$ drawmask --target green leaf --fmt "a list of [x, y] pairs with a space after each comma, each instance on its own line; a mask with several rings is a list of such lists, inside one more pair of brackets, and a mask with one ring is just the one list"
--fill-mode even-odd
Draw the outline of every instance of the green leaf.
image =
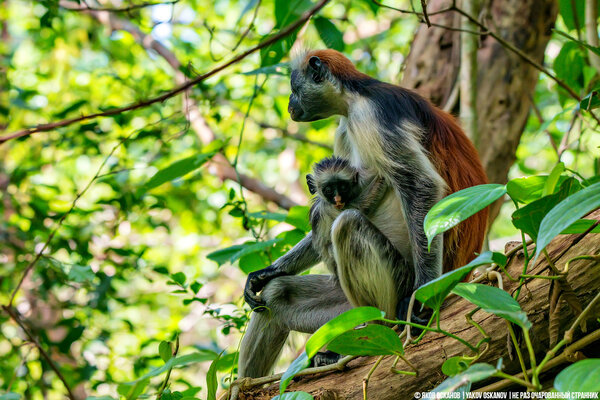
[[559, 12], [565, 24], [569, 30], [573, 30], [577, 28], [577, 24], [575, 22], [577, 19], [579, 29], [583, 29], [585, 22], [585, 8], [584, 1], [563, 0], [559, 0]]
[[394, 330], [386, 326], [374, 324], [370, 324], [365, 326], [350, 330], [340, 335], [331, 341], [327, 349], [343, 355], [370, 356], [400, 354], [404, 354], [402, 341]]
[[521, 208], [516, 210], [512, 215], [512, 219], [513, 225], [527, 234], [533, 239], [537, 240], [540, 229], [540, 225], [543, 219], [551, 209], [574, 193], [581, 189], [581, 186], [577, 180], [573, 178], [569, 178], [561, 184], [559, 191], [551, 195], [546, 196], [532, 202]]
[[165, 341], [161, 341], [159, 345], [159, 354], [161, 358], [165, 363], [169, 361], [172, 357], [172, 351], [170, 343]]
[[553, 193], [556, 186], [562, 173], [565, 172], [565, 167], [564, 163], [560, 162], [555, 165], [555, 166], [552, 170], [545, 183], [543, 191], [541, 196], [545, 196]]
[[140, 195], [167, 182], [185, 175], [201, 167], [207, 161], [214, 156], [215, 152], [210, 152], [197, 155], [176, 161], [167, 167], [159, 171], [148, 180], [138, 191], [138, 195]]
[[[559, 234], [578, 234], [583, 233], [587, 231], [598, 221], [595, 220], [583, 219], [579, 219]], [[600, 233], [600, 225], [598, 225], [589, 232], [591, 233]]]
[[556, 377], [554, 381], [554, 388], [560, 392], [595, 392], [600, 391], [600, 359], [596, 358], [592, 358], [579, 361], [562, 370]]
[[526, 314], [521, 308], [518, 302], [505, 291], [498, 288], [476, 283], [459, 283], [451, 292], [462, 297], [474, 304], [480, 307], [485, 311], [494, 314], [511, 322], [525, 329], [529, 329], [532, 325], [528, 319]]
[[74, 264], [70, 266], [68, 276], [68, 280], [80, 283], [92, 281], [96, 276], [90, 266], [85, 266]]
[[343, 51], [344, 47], [343, 35], [333, 23], [329, 19], [319, 16], [313, 19], [316, 28], [321, 39], [329, 49], [330, 48], [340, 51]]
[[447, 393], [452, 388], [456, 388], [463, 381], [465, 384], [478, 382], [488, 378], [495, 374], [498, 370], [490, 364], [479, 363], [471, 366], [466, 371], [447, 379], [435, 388], [432, 393]]
[[310, 360], [321, 348], [325, 346], [332, 340], [341, 334], [357, 326], [369, 321], [379, 320], [386, 316], [384, 312], [374, 307], [358, 307], [349, 310], [334, 318], [319, 328], [308, 340], [306, 344], [306, 349], [288, 368], [283, 375], [280, 384], [280, 393], [284, 392], [292, 378], [299, 372], [308, 367]]
[[165, 364], [160, 367], [152, 369], [141, 377], [134, 381], [126, 383], [128, 385], [154, 377], [160, 375], [165, 372], [172, 368], [181, 367], [191, 364], [201, 362], [214, 360], [218, 355], [213, 351], [205, 350], [201, 352], [197, 352], [177, 357], [173, 357], [168, 360]]
[[195, 281], [190, 284], [190, 288], [194, 294], [197, 294], [201, 288], [202, 288], [203, 284], [197, 281]]
[[271, 220], [279, 222], [284, 222], [287, 216], [287, 214], [262, 211], [261, 212], [247, 213], [248, 217], [249, 217], [261, 220]]
[[207, 388], [207, 400], [216, 400], [216, 393], [218, 388], [217, 371], [218, 361], [223, 353], [222, 351], [215, 359], [211, 364], [208, 371], [206, 376]]
[[239, 258], [239, 267], [244, 273], [248, 274], [255, 271], [265, 268], [271, 264], [269, 258], [262, 252], [255, 252], [253, 253], [247, 254]]
[[[540, 175], [534, 176], [513, 179], [508, 182], [506, 186], [508, 195], [510, 196], [512, 200], [521, 203], [529, 203], [542, 197], [543, 192], [549, 177], [548, 175]], [[562, 184], [569, 177], [565, 176], [559, 176], [558, 180], [558, 184]]]
[[540, 232], [536, 244], [536, 251], [535, 260], [554, 237], [567, 228], [579, 219], [600, 206], [600, 181], [585, 188], [570, 196], [551, 209], [549, 213], [545, 216], [540, 225]]
[[282, 240], [281, 237], [261, 242], [254, 242], [250, 241], [240, 245], [235, 245], [224, 249], [218, 250], [207, 255], [207, 258], [218, 263], [220, 266], [227, 262], [232, 263], [244, 256], [253, 253], [264, 251], [272, 247], [277, 243]]
[[591, 110], [600, 107], [600, 90], [594, 90], [583, 99], [580, 103], [580, 108], [583, 110]]
[[469, 361], [463, 357], [459, 356], [455, 356], [448, 359], [442, 365], [441, 369], [444, 374], [448, 376], [454, 376], [467, 370], [469, 366]]
[[140, 379], [133, 382], [119, 384], [117, 387], [117, 392], [128, 400], [134, 400], [138, 398], [142, 395], [146, 388], [149, 382], [149, 379]]
[[555, 70], [557, 77], [565, 82], [565, 83], [576, 91], [583, 90], [583, 70], [585, 63], [585, 54], [576, 43], [570, 42], [566, 42], [562, 47], [559, 53], [554, 60], [553, 69]]
[[552, 30], [562, 36], [563, 36], [585, 48], [596, 54], [600, 56], [600, 47], [596, 47], [592, 46], [585, 42], [577, 39], [564, 32], [554, 29]]
[[464, 266], [452, 271], [450, 271], [418, 288], [415, 294], [415, 298], [435, 311], [439, 311], [440, 307], [444, 300], [454, 287], [460, 282], [465, 279], [470, 272], [477, 267], [482, 265], [494, 263], [502, 266], [506, 265], [507, 259], [504, 254], [496, 252], [486, 251]]
[[428, 240], [429, 246], [435, 236], [452, 228], [484, 208], [502, 196], [506, 193], [506, 186], [497, 184], [484, 184], [461, 190], [446, 197], [432, 207], [425, 218], [424, 227]]
[[305, 232], [311, 231], [311, 228], [309, 218], [309, 214], [310, 208], [306, 206], [295, 206], [290, 209], [286, 218], [285, 222]]
[[282, 75], [284, 76], [289, 75], [289, 63], [285, 62], [281, 62], [283, 63], [279, 63], [258, 68], [247, 72], [243, 72], [242, 75], [257, 75], [261, 74], [270, 75]]
[[175, 282], [181, 286], [185, 285], [186, 279], [186, 277], [184, 273], [182, 272], [178, 272], [176, 273], [171, 275], [170, 278]]
[[79, 109], [84, 105], [88, 103], [88, 100], [81, 99], [72, 103], [61, 111], [54, 114], [54, 117], [58, 119], [62, 119], [66, 117], [70, 113]]
[[296, 391], [298, 392], [290, 392], [284, 393], [276, 396], [271, 400], [314, 400], [313, 396], [306, 392], [300, 391]]

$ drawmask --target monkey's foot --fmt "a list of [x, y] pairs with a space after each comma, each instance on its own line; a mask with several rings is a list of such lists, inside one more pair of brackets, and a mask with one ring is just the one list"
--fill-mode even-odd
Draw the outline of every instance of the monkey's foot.
[[328, 350], [324, 352], [319, 352], [312, 358], [311, 362], [310, 367], [317, 367], [329, 365], [337, 363], [343, 356], [337, 353]]
[[[422, 325], [427, 325], [432, 312], [429, 308], [422, 311], [418, 311], [421, 309], [421, 303], [415, 300], [413, 307], [411, 318], [411, 322]], [[410, 301], [410, 297], [405, 297], [398, 303], [397, 310], [397, 319], [406, 321], [407, 317], [408, 309]], [[417, 336], [421, 333], [421, 329], [415, 327], [411, 327], [411, 334]]]

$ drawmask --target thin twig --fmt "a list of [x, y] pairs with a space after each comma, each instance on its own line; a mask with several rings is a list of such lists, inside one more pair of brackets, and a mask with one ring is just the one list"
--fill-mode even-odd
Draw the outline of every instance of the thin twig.
[[141, 3], [123, 7], [91, 7], [84, 2], [84, 5], [79, 5], [81, 6], [76, 8], [68, 7], [62, 7], [70, 11], [96, 11], [119, 12], [128, 12], [139, 9], [159, 5], [173, 5], [179, 2], [181, 0], [173, 0], [171, 1], [160, 2], [152, 3]]
[[426, 0], [421, 0], [423, 18], [428, 27], [431, 27], [431, 23], [429, 19], [429, 17], [427, 13], [427, 5]]
[[41, 345], [38, 340], [34, 337], [33, 333], [27, 328], [21, 319], [17, 311], [13, 309], [10, 305], [3, 305], [2, 308], [20, 327], [31, 342], [35, 344], [43, 358], [46, 360], [51, 369], [55, 372], [57, 376], [64, 386], [67, 391], [68, 397], [72, 400], [77, 400], [66, 380], [58, 367]]
[[87, 191], [98, 178], [107, 162], [117, 149], [135, 133], [140, 131], [136, 130], [131, 133], [122, 139], [115, 145], [104, 159], [94, 176], [81, 191], [77, 194], [68, 211], [63, 214], [56, 224], [56, 225], [41, 249], [37, 253], [33, 260], [28, 264], [19, 281], [12, 293], [8, 304], [9, 308], [13, 303], [15, 298], [24, 281], [30, 272], [34, 267], [42, 256], [44, 252], [51, 242], [66, 218], [75, 208], [78, 201]]
[[114, 108], [103, 112], [82, 115], [77, 117], [40, 125], [11, 133], [0, 138], [0, 145], [10, 140], [30, 135], [38, 132], [47, 131], [92, 119], [120, 114], [125, 112], [147, 107], [153, 104], [163, 102], [174, 96], [179, 94], [244, 59], [259, 50], [267, 47], [290, 34], [300, 27], [329, 2], [329, 0], [320, 0], [315, 6], [306, 12], [298, 19], [293, 23], [284, 28], [274, 35], [255, 46], [234, 57], [230, 60], [209, 71], [174, 88], [158, 96], [147, 99], [141, 101], [127, 106]]

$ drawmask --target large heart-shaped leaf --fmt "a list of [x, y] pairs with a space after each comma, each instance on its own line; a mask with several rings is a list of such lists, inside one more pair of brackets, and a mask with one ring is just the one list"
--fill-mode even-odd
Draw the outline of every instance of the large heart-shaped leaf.
[[539, 234], [536, 243], [536, 251], [535, 260], [542, 251], [550, 242], [553, 238], [576, 221], [587, 214], [600, 206], [600, 181], [585, 188], [570, 196], [551, 209], [541, 222]]
[[400, 354], [404, 353], [402, 341], [394, 330], [386, 326], [374, 324], [370, 324], [365, 326], [350, 330], [338, 336], [329, 343], [327, 349], [337, 353], [346, 355], [369, 356]]
[[588, 359], [579, 361], [569, 366], [560, 372], [556, 377], [554, 383], [554, 388], [560, 392], [595, 392], [600, 391], [600, 359], [596, 358], [597, 359]]
[[541, 222], [550, 210], [563, 200], [580, 190], [581, 186], [577, 180], [573, 178], [569, 178], [563, 182], [559, 189], [556, 193], [546, 196], [534, 201], [527, 205], [515, 211], [512, 216], [513, 225], [527, 234], [533, 239], [537, 240]]
[[424, 229], [430, 245], [435, 236], [450, 229], [474, 214], [483, 209], [506, 193], [506, 186], [498, 184], [485, 184], [467, 188], [447, 196], [431, 208], [424, 220]]
[[494, 314], [511, 322], [525, 329], [529, 329], [532, 325], [528, 319], [526, 314], [521, 308], [518, 302], [505, 291], [498, 288], [476, 283], [458, 283], [452, 292], [466, 299], [476, 305], [480, 307], [485, 311]]
[[284, 392], [292, 378], [299, 372], [308, 367], [310, 360], [318, 351], [332, 340], [343, 333], [353, 328], [366, 322], [382, 319], [385, 315], [384, 312], [374, 307], [358, 307], [349, 310], [331, 320], [322, 326], [311, 336], [307, 342], [305, 351], [293, 362], [283, 374], [280, 385], [280, 393]]
[[456, 285], [467, 277], [472, 270], [481, 265], [495, 263], [502, 266], [506, 265], [507, 259], [502, 253], [488, 251], [483, 253], [466, 265], [455, 270], [449, 272], [437, 278], [418, 288], [415, 294], [415, 298], [434, 310], [438, 311], [445, 298]]
[[471, 365], [466, 371], [447, 379], [435, 388], [431, 393], [444, 393], [448, 392], [453, 388], [458, 389], [458, 385], [462, 383], [466, 384], [478, 382], [488, 378], [495, 374], [498, 370], [493, 365], [482, 363]]

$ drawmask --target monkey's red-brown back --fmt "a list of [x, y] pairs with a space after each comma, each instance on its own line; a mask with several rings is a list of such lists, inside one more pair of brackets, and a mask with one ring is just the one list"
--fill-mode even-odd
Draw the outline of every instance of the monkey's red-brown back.
[[[431, 159], [441, 176], [448, 184], [448, 194], [473, 186], [487, 183], [487, 178], [476, 149], [453, 117], [449, 114], [433, 106], [435, 118], [432, 125], [429, 151]], [[444, 243], [443, 272], [447, 272], [467, 264], [481, 251], [487, 227], [488, 207], [466, 220], [444, 234]]]

